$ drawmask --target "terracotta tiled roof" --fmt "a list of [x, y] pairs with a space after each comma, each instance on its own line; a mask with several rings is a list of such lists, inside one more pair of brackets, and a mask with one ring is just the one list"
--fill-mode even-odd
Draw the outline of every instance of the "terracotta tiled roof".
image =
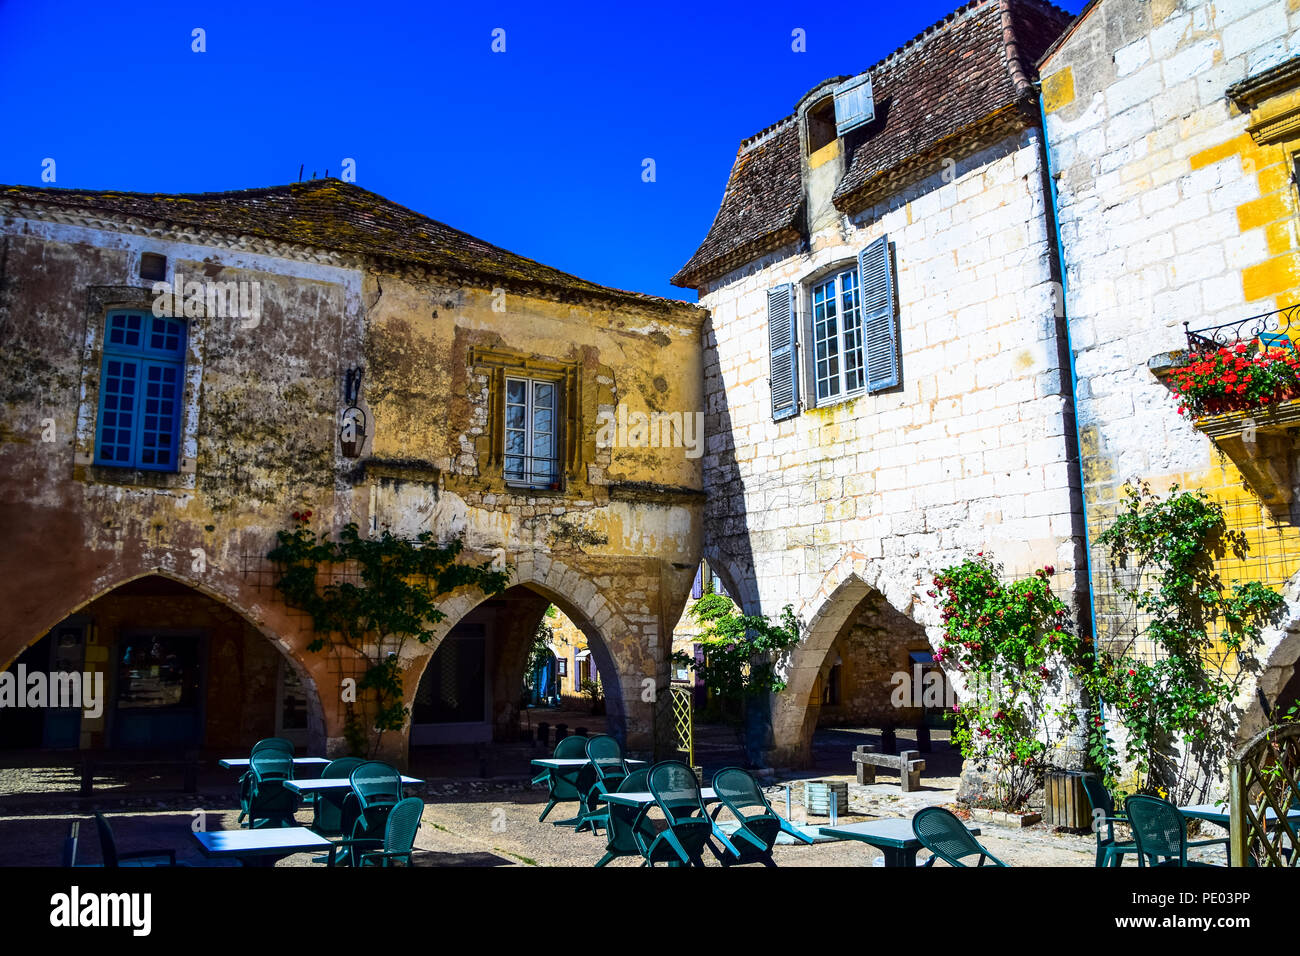
[[731, 172], [721, 205], [704, 243], [671, 281], [675, 286], [690, 287], [698, 276], [716, 274], [734, 264], [740, 264], [767, 250], [800, 238], [799, 223], [802, 195], [799, 133], [794, 117], [789, 117], [742, 144]]
[[[865, 71], [871, 75], [877, 119], [844, 136], [845, 172], [833, 196], [836, 206], [849, 213], [863, 208], [911, 164], [1000, 116], [1033, 102], [1034, 63], [1073, 18], [1045, 0], [973, 0]], [[802, 198], [800, 145], [795, 115], [779, 122], [780, 136], [762, 135], [741, 145], [718, 215], [700, 248], [671, 281], [678, 286], [693, 287], [798, 236], [802, 227], [800, 209]]]
[[113, 219], [135, 219], [349, 254], [379, 265], [410, 264], [465, 278], [486, 278], [516, 287], [540, 287], [556, 293], [635, 302], [648, 307], [689, 306], [685, 302], [605, 287], [524, 258], [409, 209], [353, 184], [329, 178], [263, 188], [211, 193], [159, 194], [12, 186], [0, 186], [0, 206], [40, 205]]

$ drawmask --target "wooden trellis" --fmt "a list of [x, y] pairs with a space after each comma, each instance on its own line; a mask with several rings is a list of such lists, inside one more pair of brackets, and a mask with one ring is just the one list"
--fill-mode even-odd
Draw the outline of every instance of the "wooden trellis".
[[[1300, 722], [1268, 728], [1242, 747], [1230, 765], [1230, 860], [1232, 866], [1247, 866], [1252, 856], [1255, 865], [1294, 867], [1300, 866], [1300, 823], [1285, 823], [1288, 813], [1300, 811]], [[1271, 809], [1273, 817], [1266, 816]]]
[[662, 743], [660, 753], [672, 759], [681, 759], [694, 768], [693, 702], [691, 686], [674, 684], [669, 687], [667, 694], [660, 697], [657, 717], [660, 733], [656, 735]]

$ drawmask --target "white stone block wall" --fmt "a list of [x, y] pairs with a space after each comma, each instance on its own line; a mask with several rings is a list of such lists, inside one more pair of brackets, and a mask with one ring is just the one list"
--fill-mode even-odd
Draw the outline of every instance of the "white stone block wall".
[[[926, 627], [933, 643], [941, 636], [934, 600], [925, 596], [935, 572], [978, 551], [992, 553], [1012, 576], [1053, 564], [1058, 587], [1069, 599], [1083, 551], [1074, 523], [1067, 432], [1073, 433], [1058, 350], [1056, 304], [1037, 130], [1009, 138], [811, 238], [810, 250], [783, 249], [714, 282], [700, 294], [712, 317], [706, 332], [706, 555], [747, 610], [775, 615], [788, 603], [812, 630], [846, 582], [865, 580], [900, 611]], [[772, 422], [766, 290], [783, 282], [798, 283], [837, 262], [853, 262], [860, 248], [887, 233], [894, 251], [900, 322], [902, 387]], [[778, 699], [775, 726], [778, 751], [792, 748], [808, 693], [835, 633], [810, 633], [791, 663], [790, 688]]]

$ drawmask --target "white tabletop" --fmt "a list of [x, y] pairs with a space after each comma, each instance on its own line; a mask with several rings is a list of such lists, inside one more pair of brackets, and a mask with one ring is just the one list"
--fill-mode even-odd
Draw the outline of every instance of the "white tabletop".
[[[349, 777], [336, 778], [293, 780], [284, 781], [283, 785], [287, 789], [302, 793], [316, 792], [330, 790], [343, 790], [350, 789], [351, 783]], [[425, 783], [422, 779], [402, 775], [401, 779], [402, 783], [408, 785]]]
[[296, 852], [309, 852], [331, 848], [332, 842], [306, 827], [291, 827], [242, 830], [200, 831], [193, 834], [206, 855], [214, 857], [228, 856], [247, 857], [266, 855], [285, 855]]
[[[627, 806], [638, 807], [654, 803], [656, 798], [650, 792], [640, 791], [628, 791], [604, 794], [597, 797], [598, 800]], [[711, 788], [702, 788], [700, 792], [702, 799], [706, 802], [717, 801], [716, 792]]]
[[[540, 758], [531, 760], [531, 765], [552, 769], [565, 769], [584, 766], [592, 762], [586, 758]], [[645, 765], [645, 760], [628, 759], [624, 761], [629, 765]]]
[[[226, 769], [244, 769], [250, 765], [250, 758], [227, 758], [219, 761], [219, 766]], [[294, 757], [293, 762], [296, 766], [319, 765], [326, 765], [333, 762], [329, 759], [317, 757]]]

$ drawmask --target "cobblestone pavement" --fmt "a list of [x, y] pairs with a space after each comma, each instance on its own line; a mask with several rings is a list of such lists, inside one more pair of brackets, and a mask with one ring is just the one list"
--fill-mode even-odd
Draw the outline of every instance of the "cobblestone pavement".
[[[78, 863], [101, 862], [92, 812], [106, 811], [122, 849], [166, 847], [177, 849], [178, 859], [197, 865], [215, 865], [201, 854], [191, 832], [202, 810], [202, 825], [212, 830], [237, 828], [236, 773], [217, 769], [214, 760], [198, 775], [199, 794], [181, 795], [178, 774], [165, 771], [96, 778], [94, 797], [77, 797], [78, 774], [69, 765], [0, 769], [0, 866], [28, 865], [57, 866], [71, 820], [82, 820]], [[535, 747], [501, 745], [488, 750], [414, 751], [410, 772], [427, 782], [415, 790], [427, 803], [417, 841], [417, 866], [591, 866], [604, 854], [604, 838], [551, 825], [573, 811], [573, 804], [556, 806], [547, 822], [536, 820], [546, 802], [543, 788], [530, 788], [528, 760], [544, 752]], [[788, 784], [792, 821], [809, 825], [826, 824], [826, 818], [809, 818], [801, 807], [803, 784], [808, 778], [849, 782], [849, 814], [839, 819], [845, 823], [885, 817], [909, 817], [925, 805], [953, 805], [961, 761], [940, 732], [927, 759], [921, 791], [902, 794], [896, 776], [882, 770], [875, 785], [856, 785], [849, 755], [854, 744], [879, 739], [863, 729], [819, 730], [812, 770], [770, 773], [763, 778], [770, 802], [784, 816]], [[995, 854], [1011, 865], [1091, 867], [1095, 858], [1092, 834], [1057, 832], [1042, 823], [1018, 831], [986, 824], [980, 839]], [[881, 852], [859, 841], [777, 847], [775, 858], [782, 866], [870, 866]], [[712, 728], [697, 736], [696, 760], [709, 776], [720, 767], [739, 762], [740, 753], [729, 730]], [[313, 866], [309, 853], [280, 860], [279, 866]], [[912, 750], [913, 741], [900, 731], [898, 747]], [[639, 861], [624, 857], [610, 866], [636, 866]], [[311, 818], [305, 809], [297, 817], [306, 826]], [[1221, 836], [1211, 827], [1204, 837]]]

